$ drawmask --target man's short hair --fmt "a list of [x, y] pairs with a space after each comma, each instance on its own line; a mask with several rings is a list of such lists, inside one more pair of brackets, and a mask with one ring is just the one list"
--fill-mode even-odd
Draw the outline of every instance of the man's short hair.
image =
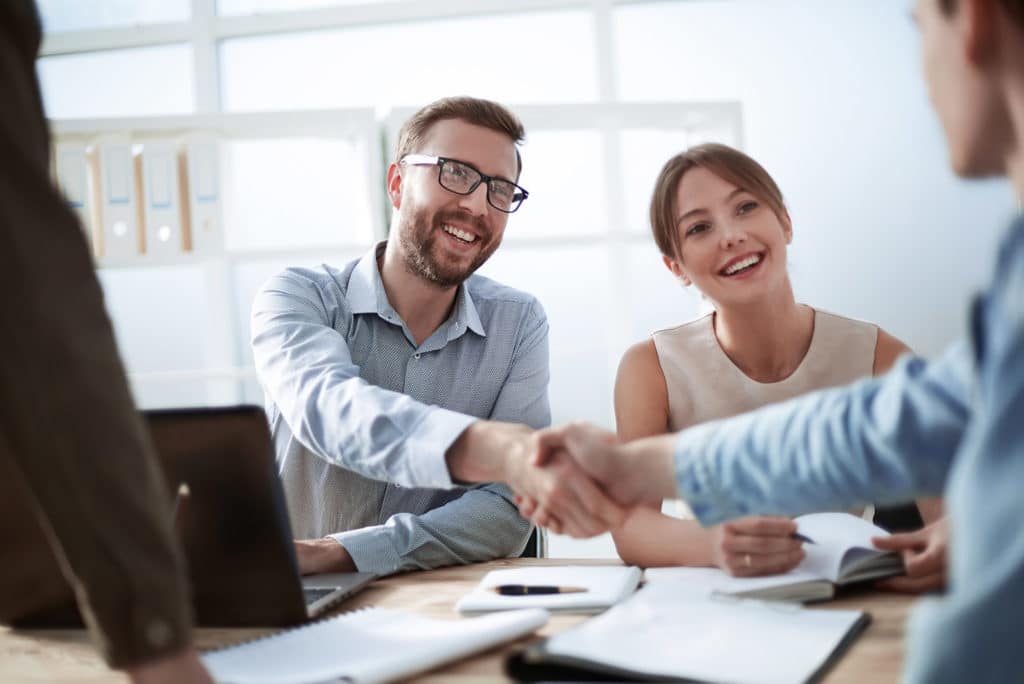
[[[507, 135], [515, 146], [524, 141], [525, 131], [520, 119], [504, 106], [491, 101], [465, 96], [440, 99], [427, 105], [414, 114], [402, 127], [398, 139], [395, 162], [399, 162], [405, 155], [418, 151], [430, 128], [439, 121], [454, 119], [485, 128]], [[522, 167], [522, 160], [517, 146], [516, 148], [516, 180], [518, 180]]]

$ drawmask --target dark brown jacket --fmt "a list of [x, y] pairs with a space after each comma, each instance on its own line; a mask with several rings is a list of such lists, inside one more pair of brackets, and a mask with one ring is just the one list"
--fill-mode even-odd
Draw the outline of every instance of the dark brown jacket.
[[0, 620], [7, 622], [66, 600], [68, 589], [62, 573], [73, 583], [83, 614], [109, 663], [117, 667], [137, 663], [184, 648], [190, 640], [190, 618], [182, 559], [174, 544], [169, 521], [170, 504], [150, 445], [131, 398], [82, 229], [53, 186], [48, 172], [49, 142], [34, 66], [40, 39], [39, 21], [30, 0], [5, 0], [0, 3], [0, 345]]

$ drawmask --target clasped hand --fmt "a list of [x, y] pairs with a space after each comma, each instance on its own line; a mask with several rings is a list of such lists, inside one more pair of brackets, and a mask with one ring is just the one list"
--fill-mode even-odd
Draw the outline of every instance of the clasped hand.
[[608, 494], [563, 448], [542, 444], [539, 433], [535, 439], [532, 458], [523, 464], [518, 477], [509, 483], [515, 492], [521, 514], [539, 526], [546, 527], [556, 533], [579, 537], [590, 537], [604, 532], [621, 524], [627, 514], [627, 509], [612, 499]]
[[541, 430], [534, 434], [530, 457], [521, 480], [511, 482], [522, 515], [555, 532], [578, 537], [589, 537], [616, 527], [624, 521], [630, 507], [642, 502], [659, 501], [664, 495], [663, 487], [652, 486], [652, 480], [657, 482], [659, 474], [651, 472], [639, 458], [619, 445], [614, 434], [585, 423], [572, 423], [567, 425]]

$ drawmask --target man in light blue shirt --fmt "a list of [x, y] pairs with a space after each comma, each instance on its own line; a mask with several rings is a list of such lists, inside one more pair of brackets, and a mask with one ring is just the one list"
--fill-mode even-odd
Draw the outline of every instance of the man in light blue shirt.
[[[949, 591], [945, 597], [922, 600], [910, 623], [906, 679], [915, 682], [1024, 682], [1024, 660], [1020, 653], [1020, 614], [1024, 601], [1024, 333], [1024, 218], [1016, 219], [1001, 246], [993, 280], [969, 312], [969, 336], [934, 363], [905, 357], [889, 374], [842, 389], [821, 392], [729, 420], [706, 424], [672, 435], [611, 447], [598, 429], [579, 424], [551, 431], [541, 439], [546, 446], [564, 446], [622, 504], [679, 496], [687, 501], [701, 522], [708, 525], [751, 514], [795, 514], [862, 503], [944, 493], [951, 525]], [[924, 63], [930, 94], [944, 127], [954, 170], [967, 178], [1008, 174], [1018, 195], [1024, 198], [1024, 0], [919, 0], [914, 14], [923, 34]], [[523, 510], [542, 523], [556, 515], [526, 499]]]
[[[533, 449], [533, 430], [549, 424], [548, 326], [542, 307], [533, 297], [472, 273], [499, 247], [508, 217], [528, 197], [516, 183], [522, 166], [516, 145], [523, 137], [522, 125], [512, 113], [495, 103], [469, 98], [448, 98], [425, 107], [404, 125], [387, 181], [394, 215], [389, 239], [342, 268], [288, 269], [266, 282], [252, 306], [252, 342], [259, 379], [265, 390], [276, 452], [295, 534], [313, 538], [296, 543], [300, 569], [305, 573], [359, 569], [382, 574], [520, 554], [532, 528], [521, 518], [503, 481], [541, 493], [566, 490], [582, 514], [566, 508], [568, 528], [591, 533], [602, 530], [620, 512], [570, 459], [563, 459], [560, 475], [525, 465]], [[467, 489], [456, 484], [492, 482]]]

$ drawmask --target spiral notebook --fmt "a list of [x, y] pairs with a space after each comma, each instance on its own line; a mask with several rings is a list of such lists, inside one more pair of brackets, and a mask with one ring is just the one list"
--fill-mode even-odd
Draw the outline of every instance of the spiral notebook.
[[377, 608], [367, 608], [309, 624], [239, 645], [202, 654], [203, 662], [217, 682], [236, 684], [292, 684], [335, 681], [370, 684], [400, 679], [532, 633], [548, 621], [548, 612], [537, 609], [516, 611], [469, 619], [440, 620], [406, 612]]

